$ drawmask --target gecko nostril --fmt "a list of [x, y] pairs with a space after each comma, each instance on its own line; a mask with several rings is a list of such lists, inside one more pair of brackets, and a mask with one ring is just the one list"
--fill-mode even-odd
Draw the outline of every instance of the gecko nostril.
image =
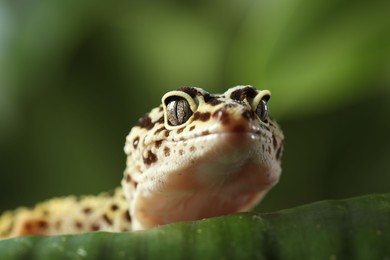
[[220, 108], [222, 109], [219, 109], [213, 113], [213, 118], [219, 121], [224, 125], [228, 125], [230, 122], [230, 118], [229, 113], [226, 112], [224, 108]]

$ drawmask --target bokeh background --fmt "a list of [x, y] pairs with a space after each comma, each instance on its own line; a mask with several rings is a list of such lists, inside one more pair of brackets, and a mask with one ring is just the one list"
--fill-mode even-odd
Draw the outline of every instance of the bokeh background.
[[257, 210], [272, 211], [325, 199], [340, 199], [364, 194], [389, 192], [390, 183], [390, 2], [386, 0], [369, 1], [303, 0], [154, 1], [52, 0], [0, 0], [0, 211], [22, 205], [31, 206], [36, 202], [55, 196], [74, 194], [93, 194], [112, 189], [119, 185], [125, 165], [123, 149], [125, 137], [138, 118], [160, 102], [160, 97], [167, 91], [184, 85], [201, 87], [211, 92], [222, 92], [233, 85], [250, 84], [260, 89], [270, 89], [273, 95], [269, 104], [271, 114], [282, 125], [286, 138], [282, 177], [280, 183], [266, 198]]

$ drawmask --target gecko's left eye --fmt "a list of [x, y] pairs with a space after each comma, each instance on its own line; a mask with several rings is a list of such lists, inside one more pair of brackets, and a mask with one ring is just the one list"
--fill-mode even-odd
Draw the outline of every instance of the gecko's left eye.
[[190, 118], [193, 113], [190, 107], [189, 103], [185, 98], [177, 96], [172, 96], [174, 97], [170, 97], [166, 104], [166, 114], [169, 125], [174, 126], [178, 126], [183, 124]]

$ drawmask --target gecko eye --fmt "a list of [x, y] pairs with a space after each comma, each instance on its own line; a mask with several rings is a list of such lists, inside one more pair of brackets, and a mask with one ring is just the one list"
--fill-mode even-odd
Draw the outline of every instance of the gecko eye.
[[162, 102], [164, 113], [164, 124], [166, 129], [171, 130], [177, 129], [189, 124], [192, 122], [193, 114], [197, 109], [198, 103], [197, 99], [191, 96], [185, 92], [180, 90], [171, 91], [166, 93], [162, 98]]
[[166, 110], [167, 120], [170, 126], [177, 126], [183, 124], [190, 118], [193, 113], [190, 107], [189, 103], [185, 98], [177, 96], [171, 96], [167, 101], [166, 106]]
[[268, 115], [268, 108], [267, 101], [265, 99], [261, 99], [258, 105], [257, 106], [255, 111], [257, 115], [260, 119], [261, 121], [265, 122]]

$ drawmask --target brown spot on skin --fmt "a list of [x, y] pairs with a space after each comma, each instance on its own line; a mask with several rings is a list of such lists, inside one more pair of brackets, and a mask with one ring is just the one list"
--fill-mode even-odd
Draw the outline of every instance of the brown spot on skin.
[[143, 158], [144, 163], [148, 165], [149, 165], [156, 162], [157, 160], [157, 156], [153, 153], [150, 151], [148, 151], [148, 154], [146, 158]]
[[209, 112], [202, 114], [200, 118], [200, 120], [205, 121], [209, 120], [211, 116], [211, 113]]
[[200, 115], [200, 112], [196, 112], [194, 115], [193, 119], [194, 121], [199, 119]]
[[204, 99], [206, 103], [211, 105], [214, 106], [218, 105], [219, 104], [223, 102], [219, 100], [218, 99], [218, 98], [214, 96], [212, 96], [209, 94], [205, 94], [204, 97]]
[[209, 135], [211, 133], [207, 130], [204, 130], [202, 133], [203, 136]]
[[28, 231], [29, 231], [33, 228], [32, 223], [28, 222], [26, 223], [25, 224], [24, 228]]
[[254, 119], [254, 115], [255, 115], [253, 111], [251, 110], [245, 110], [242, 114], [243, 117], [249, 121], [253, 119]]
[[181, 87], [176, 90], [181, 91], [182, 91], [186, 93], [192, 97], [193, 98], [195, 98], [198, 93], [199, 93], [198, 90], [194, 89], [196, 88], [188, 87]]
[[160, 112], [164, 111], [163, 110], [163, 107], [161, 105], [158, 110]]
[[91, 225], [90, 229], [93, 231], [98, 231], [100, 229], [100, 225], [99, 225], [95, 223]]
[[87, 207], [83, 209], [84, 214], [90, 214], [92, 212], [92, 208], [88, 207]]
[[134, 138], [133, 141], [133, 145], [134, 149], [136, 149], [139, 142], [139, 137], [138, 136]]
[[42, 229], [46, 229], [48, 228], [48, 224], [47, 221], [43, 220], [38, 220], [37, 223], [39, 228]]
[[163, 126], [159, 128], [155, 131], [154, 135], [155, 134], [157, 134], [166, 128]]
[[184, 152], [181, 148], [179, 151], [180, 156], [181, 155], [185, 154], [184, 153]]
[[[138, 184], [138, 183], [133, 181], [132, 184], [134, 188], [136, 188]], [[142, 172], [141, 171], [141, 173], [142, 173]]]
[[30, 235], [37, 234], [42, 235], [46, 234], [42, 231], [48, 227], [48, 226], [47, 222], [42, 220], [29, 220], [24, 223], [23, 228], [20, 233], [20, 235]]
[[151, 118], [150, 119], [149, 114], [144, 115], [142, 118], [140, 118], [137, 124], [138, 127], [147, 129], [148, 130], [152, 129], [154, 125], [154, 123], [152, 123]]
[[75, 221], [75, 227], [80, 230], [83, 228], [83, 224], [79, 221]]
[[164, 116], [161, 116], [155, 123], [161, 124], [164, 123]]
[[197, 149], [193, 146], [190, 147], [190, 152], [193, 152]]
[[170, 132], [171, 131], [166, 130], [164, 134], [166, 138], [167, 137], [168, 137]]
[[273, 140], [273, 145], [274, 149], [277, 149], [277, 141], [275, 136], [274, 135], [272, 136]]
[[158, 148], [161, 146], [162, 142], [162, 140], [157, 141], [155, 143], [155, 147]]
[[111, 210], [114, 211], [118, 210], [118, 208], [119, 208], [117, 204], [112, 204], [111, 206]]
[[242, 88], [236, 90], [231, 93], [230, 98], [237, 101], [243, 101], [243, 100], [248, 98], [253, 99], [257, 94], [257, 90], [252, 87], [248, 87]]
[[114, 224], [113, 223], [111, 219], [106, 215], [108, 214], [105, 214], [102, 216], [106, 223], [110, 225]]
[[128, 210], [127, 209], [124, 213], [124, 218], [129, 222], [131, 222], [131, 217]]
[[189, 131], [191, 131], [195, 129], [195, 125], [194, 125], [190, 127]]
[[215, 106], [222, 103], [223, 101], [220, 100], [216, 98], [211, 99], [208, 103], [207, 101], [207, 103], [213, 106]]
[[170, 154], [170, 148], [168, 147], [164, 147], [164, 154], [167, 158]]
[[211, 115], [209, 112], [204, 113], [196, 112], [194, 115], [194, 120], [198, 120], [205, 121], [209, 120]]
[[131, 182], [131, 180], [132, 180], [130, 175], [128, 173], [126, 177], [126, 182]]
[[183, 132], [184, 128], [180, 128], [176, 130], [176, 133], [179, 134]]

